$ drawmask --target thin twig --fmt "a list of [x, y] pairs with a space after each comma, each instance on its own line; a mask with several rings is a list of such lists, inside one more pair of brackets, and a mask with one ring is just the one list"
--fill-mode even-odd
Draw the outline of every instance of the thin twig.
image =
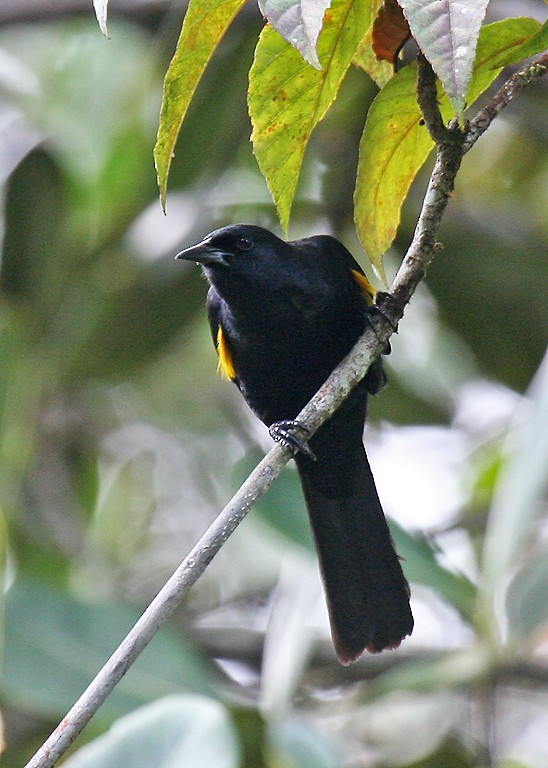
[[478, 139], [487, 129], [500, 112], [526, 87], [536, 80], [545, 75], [548, 70], [548, 54], [544, 54], [527, 66], [512, 75], [482, 109], [478, 113], [468, 126], [467, 136], [464, 145], [464, 153], [468, 152]]
[[[463, 134], [455, 124], [443, 129], [443, 137], [439, 135], [438, 154], [425, 197], [413, 239], [389, 294], [382, 294], [380, 302], [383, 312], [374, 316], [370, 327], [297, 418], [312, 433], [333, 413], [355, 385], [362, 379], [373, 360], [381, 353], [398, 322], [417, 285], [423, 276], [438, 247], [437, 238], [442, 216], [451, 194], [462, 156], [485, 130], [496, 115], [523, 87], [546, 72], [544, 57], [536, 64], [512, 77], [505, 96], [495, 95], [491, 113], [489, 103], [471, 124], [471, 134]], [[55, 730], [25, 768], [52, 768], [83, 729], [122, 677], [174, 610], [254, 504], [267, 490], [292, 455], [288, 450], [276, 445], [259, 464], [150, 605], [118, 648]], [[429, 74], [423, 69], [427, 82], [425, 96], [422, 80], [418, 85], [425, 122], [429, 122], [437, 109], [436, 97], [429, 84]]]

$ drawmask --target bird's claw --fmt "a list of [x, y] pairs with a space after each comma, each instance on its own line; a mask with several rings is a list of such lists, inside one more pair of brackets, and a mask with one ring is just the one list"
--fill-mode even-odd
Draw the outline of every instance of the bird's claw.
[[376, 302], [370, 309], [374, 312], [378, 312], [389, 324], [394, 332], [398, 332], [398, 323], [390, 312], [391, 302], [393, 306], [393, 301], [391, 295], [385, 292], [378, 291], [376, 297]]
[[269, 432], [274, 441], [293, 452], [299, 451], [314, 461], [317, 460], [315, 455], [308, 445], [309, 431], [302, 423], [294, 420], [281, 420], [270, 425]]
[[[367, 314], [368, 321], [376, 336], [378, 337], [377, 331], [372, 320], [372, 315], [379, 315], [385, 319], [391, 327], [393, 331], [397, 333], [398, 329], [398, 325], [388, 310], [380, 304], [377, 303], [368, 308], [368, 316]], [[391, 346], [389, 341], [386, 345], [382, 353], [383, 354], [387, 355], [391, 353]], [[378, 292], [377, 295], [377, 302], [381, 296], [382, 297], [388, 296], [388, 294]]]

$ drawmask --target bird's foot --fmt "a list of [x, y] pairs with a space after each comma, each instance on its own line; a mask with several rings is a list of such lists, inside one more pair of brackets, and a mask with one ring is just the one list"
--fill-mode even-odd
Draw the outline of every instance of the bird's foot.
[[[372, 320], [373, 315], [380, 315], [386, 320], [391, 327], [393, 331], [397, 333], [398, 329], [398, 325], [388, 310], [381, 304], [377, 303], [368, 308], [367, 314], [367, 318], [370, 326], [373, 330], [376, 336], [378, 337], [377, 331]], [[391, 353], [391, 347], [390, 342], [387, 342], [385, 347], [382, 352], [382, 354], [387, 355]], [[388, 294], [379, 292], [377, 295], [377, 300], [381, 297], [388, 296]]]
[[294, 420], [281, 420], [270, 425], [269, 432], [274, 441], [289, 449], [293, 452], [299, 451], [314, 461], [316, 461], [316, 457], [308, 445], [309, 431], [302, 423]]
[[398, 322], [394, 318], [394, 313], [395, 305], [392, 296], [388, 293], [380, 291], [376, 293], [376, 303], [370, 307], [370, 311], [378, 313], [388, 322], [394, 332], [398, 332]]

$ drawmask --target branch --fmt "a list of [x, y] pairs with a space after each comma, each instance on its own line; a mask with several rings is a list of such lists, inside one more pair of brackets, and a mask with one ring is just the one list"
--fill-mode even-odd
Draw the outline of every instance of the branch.
[[449, 131], [444, 122], [438, 106], [437, 79], [436, 75], [431, 65], [422, 52], [419, 51], [417, 59], [417, 100], [422, 112], [424, 121], [431, 137], [438, 146], [448, 140], [448, 135]]
[[512, 75], [469, 124], [466, 140], [464, 144], [464, 152], [468, 152], [478, 139], [487, 129], [498, 114], [526, 87], [544, 75], [548, 70], [548, 54], [544, 54], [532, 63]]
[[[437, 95], [431, 85], [431, 77], [424, 63], [420, 65], [421, 73], [418, 84], [419, 96], [425, 122], [438, 138], [437, 159], [430, 179], [413, 239], [389, 293], [379, 294], [378, 303], [381, 311], [372, 317], [371, 324], [350, 353], [335, 370], [297, 418], [312, 434], [332, 415], [344, 399], [365, 375], [370, 365], [384, 349], [416, 287], [423, 277], [438, 247], [437, 236], [443, 214], [449, 200], [462, 157], [500, 111], [523, 87], [546, 72], [546, 61], [544, 56], [540, 61], [513, 76], [471, 123], [470, 133], [461, 131], [455, 124], [440, 131], [437, 116]], [[52, 768], [79, 734], [158, 630], [162, 626], [254, 504], [268, 489], [293, 454], [287, 449], [276, 444], [259, 464], [162, 589], [121, 644], [52, 734], [24, 768]]]

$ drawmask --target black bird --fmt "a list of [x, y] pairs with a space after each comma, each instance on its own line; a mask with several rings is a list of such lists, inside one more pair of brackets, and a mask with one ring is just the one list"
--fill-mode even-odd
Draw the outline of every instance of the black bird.
[[366, 648], [371, 654], [396, 647], [412, 632], [413, 620], [409, 604], [409, 589], [394, 548], [362, 441], [368, 393], [377, 393], [386, 382], [380, 358], [372, 364], [365, 378], [327, 422], [307, 441], [293, 420], [363, 333], [374, 301], [374, 289], [348, 250], [337, 239], [322, 235], [286, 243], [267, 230], [253, 225], [233, 225], [214, 231], [196, 245], [180, 252], [175, 258], [200, 263], [210, 284], [207, 300], [208, 315], [221, 373], [235, 382], [251, 409], [269, 428], [274, 439], [302, 448], [295, 456], [319, 558], [330, 618], [333, 641], [339, 661], [345, 665], [357, 659]]

